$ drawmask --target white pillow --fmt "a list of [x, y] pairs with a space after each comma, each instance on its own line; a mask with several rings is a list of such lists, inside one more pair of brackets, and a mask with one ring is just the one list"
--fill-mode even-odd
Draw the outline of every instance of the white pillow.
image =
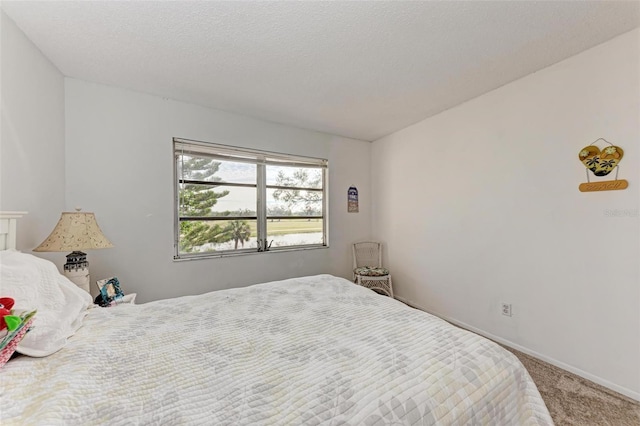
[[32, 330], [28, 332], [17, 347], [16, 351], [28, 356], [41, 357], [49, 355], [61, 349], [66, 344], [67, 338], [73, 335], [82, 324], [83, 319], [92, 303], [92, 298], [88, 293], [78, 287], [59, 272], [54, 264], [47, 260], [13, 250], [0, 251], [0, 297], [12, 297], [15, 301], [14, 310], [30, 310], [37, 309]]

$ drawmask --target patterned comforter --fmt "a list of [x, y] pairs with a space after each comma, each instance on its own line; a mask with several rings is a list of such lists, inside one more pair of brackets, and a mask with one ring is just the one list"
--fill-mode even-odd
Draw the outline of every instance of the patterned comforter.
[[452, 326], [439, 319], [341, 279], [327, 275], [319, 275], [136, 305], [91, 309], [82, 326], [62, 350], [46, 358], [17, 357], [0, 370], [0, 423], [53, 425], [124, 424], [202, 425], [335, 425], [342, 424], [365, 425], [402, 424], [435, 425], [549, 425], [553, 423], [533, 381], [515, 356], [488, 340]]

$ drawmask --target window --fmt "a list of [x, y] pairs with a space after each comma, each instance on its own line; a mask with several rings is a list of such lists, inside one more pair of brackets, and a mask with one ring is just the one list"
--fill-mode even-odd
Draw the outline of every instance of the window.
[[174, 138], [175, 210], [175, 259], [292, 249], [301, 249], [327, 246], [327, 160], [260, 151]]

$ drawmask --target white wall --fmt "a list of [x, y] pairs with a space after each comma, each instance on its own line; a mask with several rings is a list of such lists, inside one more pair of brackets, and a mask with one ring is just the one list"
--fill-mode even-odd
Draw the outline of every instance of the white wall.
[[[373, 234], [386, 243], [396, 294], [418, 306], [537, 355], [634, 397], [640, 397], [640, 230], [638, 217], [640, 177], [640, 30], [636, 30], [375, 142], [372, 151]], [[579, 150], [601, 136], [625, 149], [619, 177], [629, 180], [628, 190], [581, 194], [577, 186], [586, 180], [585, 169], [578, 159]], [[499, 303], [513, 303], [513, 318], [500, 315]]]
[[[348, 277], [351, 269], [350, 243], [369, 237], [371, 221], [370, 202], [370, 143], [290, 127], [139, 93], [66, 78], [66, 145], [67, 207], [81, 206], [84, 210], [94, 212], [104, 233], [114, 244], [116, 248], [89, 252], [93, 280], [115, 275], [119, 277], [126, 291], [139, 293], [139, 300], [146, 301], [310, 274], [327, 273]], [[327, 158], [329, 163], [330, 248], [178, 262], [173, 261], [173, 137], [178, 137], [308, 156]], [[347, 214], [347, 189], [352, 184], [357, 185], [361, 195], [361, 213]]]
[[[1, 98], [0, 181], [0, 210], [28, 211], [29, 215], [18, 222], [18, 248], [27, 252], [37, 246], [54, 227], [64, 207], [65, 188], [64, 109], [64, 77], [41, 53], [5, 13], [0, 10], [1, 40], [1, 78], [0, 82]], [[58, 254], [42, 254], [48, 258], [58, 261], [65, 256]]]

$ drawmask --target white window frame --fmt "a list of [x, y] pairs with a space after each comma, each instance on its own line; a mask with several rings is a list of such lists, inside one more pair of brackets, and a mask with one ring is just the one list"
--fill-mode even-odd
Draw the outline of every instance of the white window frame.
[[[328, 222], [328, 160], [319, 158], [299, 156], [260, 150], [243, 148], [226, 145], [179, 138], [173, 138], [174, 207], [174, 260], [187, 260], [207, 258], [215, 258], [260, 253], [325, 248], [329, 247]], [[256, 189], [257, 193], [256, 213], [258, 249], [252, 248], [190, 253], [180, 253], [180, 220], [207, 220], [214, 221], [230, 219], [226, 217], [214, 217], [196, 218], [180, 216], [180, 183], [184, 180], [178, 174], [178, 160], [181, 155], [191, 155], [201, 157], [207, 157], [224, 161], [252, 163], [257, 165]], [[267, 239], [267, 211], [266, 200], [267, 189], [275, 186], [266, 184], [266, 169], [268, 165], [318, 168], [322, 169], [322, 216], [312, 216], [322, 219], [322, 244], [309, 244], [278, 247], [271, 247]], [[299, 218], [304, 219], [308, 216], [269, 216], [269, 218], [294, 219]], [[297, 188], [307, 190], [310, 188]]]

